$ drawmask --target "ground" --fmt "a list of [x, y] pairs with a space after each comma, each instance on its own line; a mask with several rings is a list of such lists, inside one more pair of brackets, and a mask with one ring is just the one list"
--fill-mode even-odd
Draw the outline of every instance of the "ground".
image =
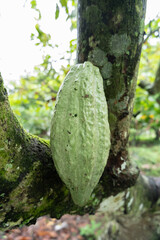
[[88, 215], [81, 217], [77, 215], [73, 215], [73, 216], [69, 215], [65, 215], [59, 220], [52, 218], [52, 219], [46, 216], [37, 219], [36, 225], [32, 225], [28, 227], [25, 226], [25, 227], [8, 231], [3, 234], [1, 232], [0, 237], [0, 239], [15, 240], [34, 240], [32, 239], [42, 240], [40, 239], [47, 240], [53, 239], [62, 240], [69, 240], [67, 239], [74, 240], [81, 240], [86, 239], [80, 234], [81, 232], [81, 228], [86, 226], [86, 225], [90, 223], [90, 221]]
[[131, 159], [136, 162], [142, 173], [148, 176], [159, 177], [160, 175], [160, 157], [159, 159], [160, 153], [160, 142], [153, 139], [144, 139], [146, 140], [141, 140], [136, 142], [136, 144], [130, 146], [129, 151], [130, 151]]
[[45, 216], [38, 218], [36, 224], [28, 227], [24, 226], [25, 227], [9, 230], [4, 233], [0, 233], [0, 240], [64, 240], [160, 240], [160, 216], [156, 213], [152, 214], [147, 213], [140, 217], [136, 217], [128, 215], [119, 215], [113, 216], [109, 218], [104, 214], [96, 215], [92, 216], [86, 215], [82, 216], [74, 215], [65, 215], [59, 220]]

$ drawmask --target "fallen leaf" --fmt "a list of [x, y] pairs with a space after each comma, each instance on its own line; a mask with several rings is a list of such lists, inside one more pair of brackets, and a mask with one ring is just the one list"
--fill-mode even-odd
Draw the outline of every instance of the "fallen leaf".
[[38, 231], [35, 233], [39, 236], [49, 236], [53, 238], [54, 238], [58, 236], [56, 232], [54, 231]]

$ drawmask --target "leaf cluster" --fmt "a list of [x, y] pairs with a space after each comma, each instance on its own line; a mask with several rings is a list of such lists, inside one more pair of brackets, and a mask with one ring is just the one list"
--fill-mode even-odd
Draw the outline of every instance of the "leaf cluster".
[[35, 75], [29, 75], [21, 78], [19, 84], [11, 83], [14, 87], [14, 91], [10, 94], [9, 98], [12, 108], [20, 122], [28, 132], [39, 136], [45, 138], [49, 138], [50, 130], [50, 122], [53, 115], [54, 105], [55, 107], [56, 96], [63, 79], [68, 71], [67, 67], [61, 69], [60, 73], [57, 73], [54, 68], [50, 67], [48, 62], [49, 56], [46, 56], [43, 63], [39, 66], [35, 66]]
[[[138, 130], [139, 129], [145, 129], [143, 130], [149, 129], [147, 130], [152, 129], [156, 130], [160, 128], [160, 123], [159, 119], [160, 111], [160, 93], [155, 93], [157, 94], [151, 95], [147, 89], [153, 86], [155, 81], [157, 71], [160, 60], [160, 47], [159, 40], [160, 22], [160, 18], [156, 18], [158, 19], [154, 19], [147, 24], [145, 28], [146, 36], [143, 44], [141, 57], [139, 71], [138, 80], [138, 84], [136, 91], [134, 107], [134, 114], [136, 117], [133, 121], [132, 126]], [[146, 86], [149, 86], [144, 89], [142, 89], [139, 85], [141, 81], [145, 82]]]

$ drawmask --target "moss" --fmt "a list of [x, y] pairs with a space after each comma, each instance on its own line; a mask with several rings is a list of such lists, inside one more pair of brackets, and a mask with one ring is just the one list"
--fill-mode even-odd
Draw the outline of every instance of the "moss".
[[[93, 34], [90, 38], [89, 36], [88, 42], [89, 40], [89, 46], [94, 49], [95, 48], [96, 48], [99, 43], [99, 41], [95, 41]], [[96, 51], [95, 53], [97, 54]], [[85, 41], [84, 40], [84, 42], [85, 42]], [[97, 50], [97, 52], [98, 52], [98, 51]], [[100, 52], [100, 54], [101, 54], [101, 53]]]
[[[1, 132], [0, 139], [0, 147], [1, 145], [0, 152], [0, 163], [1, 161], [0, 170], [1, 176], [5, 176], [6, 180], [11, 181], [16, 181], [16, 180], [19, 176], [19, 172], [18, 167], [21, 160], [20, 153], [22, 147], [21, 146], [16, 140], [15, 142], [15, 129], [13, 124], [12, 123], [8, 124], [9, 119], [12, 120], [12, 114], [13, 113], [9, 114], [9, 107], [6, 101], [0, 104], [1, 113], [0, 118], [0, 134]], [[4, 187], [2, 181], [0, 184], [2, 190]]]
[[129, 96], [124, 96], [123, 99], [123, 101], [119, 101], [117, 104], [117, 107], [120, 112], [123, 110], [125, 110], [127, 108], [129, 100]]
[[4, 89], [3, 80], [0, 72], [0, 102], [2, 102], [6, 99], [7, 95], [7, 92], [5, 88]]
[[103, 79], [105, 80], [111, 77], [112, 73], [112, 64], [110, 62], [106, 62], [104, 66], [102, 67], [101, 72]]
[[146, 210], [151, 208], [152, 204], [152, 201], [148, 198], [151, 198], [147, 196], [149, 196], [149, 178], [140, 175], [136, 184], [134, 187], [130, 188], [128, 196], [128, 198], [126, 198], [126, 212], [134, 215], [135, 216], [140, 215], [146, 211]]
[[131, 40], [129, 36], [125, 33], [123, 34], [116, 34], [111, 37], [110, 42], [110, 54], [116, 56], [114, 57], [119, 57], [127, 52], [129, 47], [131, 43]]
[[100, 22], [102, 17], [101, 14], [101, 12], [97, 5], [92, 4], [94, 5], [87, 6], [86, 11], [84, 13], [85, 18], [87, 23], [90, 24], [91, 29], [92, 28], [96, 26], [98, 22]]
[[110, 127], [111, 133], [113, 131], [116, 125], [117, 119], [117, 118], [113, 113], [109, 112], [108, 118], [109, 118]]
[[144, 27], [144, 23], [143, 18], [140, 23], [140, 28], [139, 41], [138, 40], [139, 45], [142, 44], [143, 40]]
[[[124, 100], [123, 97], [125, 94], [126, 88], [123, 75], [120, 75], [119, 70], [120, 72], [121, 66], [117, 69], [117, 68], [114, 63], [114, 65], [112, 65], [112, 74], [110, 78], [104, 81], [104, 87], [106, 95], [106, 98], [109, 103], [109, 106], [112, 105], [112, 109], [117, 112], [118, 110], [118, 104], [121, 104], [123, 101]], [[115, 67], [117, 70], [117, 72], [115, 72]]]
[[[50, 169], [54, 169], [53, 160], [52, 162], [51, 153], [49, 147], [49, 142], [37, 137], [31, 135], [25, 132], [18, 122], [13, 113], [10, 107], [7, 96], [6, 91], [3, 86], [3, 81], [0, 76], [0, 108], [1, 112], [0, 117], [0, 163], [0, 223], [1, 227], [7, 227], [13, 225], [12, 221], [15, 221], [15, 224], [21, 222], [26, 218], [30, 218], [32, 214], [32, 211], [39, 201], [38, 197], [41, 198], [41, 196], [45, 195], [44, 187], [44, 183], [50, 187], [51, 176]], [[44, 180], [45, 171], [47, 176], [46, 180]], [[41, 187], [37, 189], [37, 186], [41, 186]]]
[[46, 147], [50, 147], [50, 140], [44, 139], [32, 134], [26, 132], [26, 135], [27, 139], [31, 140], [32, 139], [34, 138], [35, 139], [46, 146]]
[[[110, 77], [112, 74], [112, 63], [108, 61], [108, 57], [107, 59], [106, 55], [105, 51], [104, 51], [97, 47], [93, 48], [90, 52], [89, 51], [88, 60], [91, 62], [96, 66], [100, 68], [100, 71], [102, 76], [104, 80], [110, 78]], [[93, 45], [91, 46], [93, 47]]]
[[124, 200], [125, 192], [122, 192], [118, 194], [117, 195], [108, 197], [109, 198], [103, 199], [103, 200], [100, 205], [97, 211], [98, 212], [106, 213], [107, 212], [112, 212], [119, 211], [123, 212], [124, 210], [124, 202], [125, 204]]
[[[10, 199], [8, 203], [15, 206], [13, 207], [16, 209], [21, 209], [23, 213], [23, 211], [29, 211], [33, 208], [33, 204], [34, 200], [31, 198], [29, 189], [30, 189], [31, 184], [33, 184], [34, 177], [39, 168], [40, 164], [40, 162], [35, 162], [32, 167], [33, 167], [33, 170], [27, 174], [26, 175], [20, 183], [10, 194]], [[19, 199], [19, 201], [16, 200]], [[36, 182], [36, 179], [35, 180]]]
[[97, 47], [96, 47], [91, 51], [90, 52], [88, 56], [88, 60], [94, 64], [96, 66], [100, 67], [104, 66], [107, 61], [108, 63], [108, 60], [106, 56], [106, 53], [104, 51]]
[[118, 25], [122, 22], [123, 18], [123, 14], [120, 8], [118, 8], [116, 12], [115, 12], [113, 17], [112, 20], [114, 24], [114, 25]]

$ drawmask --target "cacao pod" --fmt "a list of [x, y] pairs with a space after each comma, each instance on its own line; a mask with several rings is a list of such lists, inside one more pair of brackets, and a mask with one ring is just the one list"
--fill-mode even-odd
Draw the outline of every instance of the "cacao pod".
[[110, 133], [108, 121], [108, 110], [103, 88], [103, 80], [99, 71], [99, 69], [89, 62], [85, 62], [84, 64], [78, 64], [72, 67], [60, 88], [58, 93], [51, 125], [51, 150], [55, 166], [60, 177], [69, 189], [73, 200], [75, 204], [82, 206], [86, 204], [93, 190], [97, 184], [103, 172], [106, 165], [110, 147]]

